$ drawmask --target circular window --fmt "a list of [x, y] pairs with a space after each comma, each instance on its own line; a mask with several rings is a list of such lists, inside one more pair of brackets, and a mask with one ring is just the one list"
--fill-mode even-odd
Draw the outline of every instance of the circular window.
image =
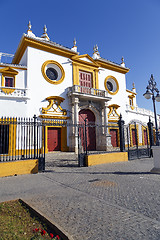
[[50, 67], [50, 68], [47, 69], [46, 72], [47, 77], [51, 80], [56, 80], [58, 78], [58, 74], [56, 70], [55, 69]]
[[65, 74], [63, 67], [57, 62], [52, 60], [48, 61], [47, 61], [43, 63], [42, 68], [42, 72], [43, 76], [49, 83], [54, 84], [58, 84], [62, 82], [64, 80]]
[[113, 84], [109, 81], [107, 81], [107, 87], [109, 91], [113, 91]]
[[108, 93], [113, 95], [117, 93], [119, 89], [119, 87], [118, 82], [116, 78], [112, 76], [109, 76], [105, 78], [105, 80], [104, 84], [105, 88], [108, 92]]

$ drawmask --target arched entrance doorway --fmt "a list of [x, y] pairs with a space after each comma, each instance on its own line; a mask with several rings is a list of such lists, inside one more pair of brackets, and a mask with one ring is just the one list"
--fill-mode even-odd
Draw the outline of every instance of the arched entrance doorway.
[[[93, 112], [88, 109], [82, 109], [79, 113], [79, 123], [84, 125], [85, 123], [85, 118], [86, 120], [87, 127], [86, 130], [87, 148], [90, 151], [96, 150], [96, 130], [94, 124], [95, 126], [95, 116]], [[82, 146], [85, 146], [84, 132], [84, 128], [82, 128], [81, 131], [81, 138]]]

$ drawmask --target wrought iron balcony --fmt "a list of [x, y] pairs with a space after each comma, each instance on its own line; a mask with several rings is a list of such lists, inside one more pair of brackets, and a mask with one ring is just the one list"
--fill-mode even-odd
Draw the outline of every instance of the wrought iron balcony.
[[85, 98], [91, 98], [102, 99], [106, 99], [110, 100], [112, 98], [108, 97], [108, 93], [106, 91], [98, 89], [94, 89], [94, 88], [87, 87], [76, 85], [73, 86], [68, 88], [68, 94], [71, 95], [77, 95], [78, 97]]
[[5, 87], [0, 87], [0, 98], [17, 99], [25, 100], [29, 99], [28, 94], [28, 89], [24, 88], [26, 89], [19, 88]]

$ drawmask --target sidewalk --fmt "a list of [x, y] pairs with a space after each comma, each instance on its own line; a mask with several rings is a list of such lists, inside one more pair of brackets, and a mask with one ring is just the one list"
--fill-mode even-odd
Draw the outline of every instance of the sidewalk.
[[0, 202], [15, 199], [22, 198], [36, 208], [59, 224], [67, 232], [76, 240], [150, 240], [160, 240], [160, 175], [149, 173], [153, 166], [153, 159], [141, 159], [141, 160], [101, 165], [86, 168], [70, 167], [53, 167], [50, 161], [47, 165], [46, 172], [33, 175], [28, 175], [0, 178]]

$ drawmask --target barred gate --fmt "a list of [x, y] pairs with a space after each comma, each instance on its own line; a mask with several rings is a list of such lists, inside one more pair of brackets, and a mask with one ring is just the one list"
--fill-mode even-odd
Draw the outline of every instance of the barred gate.
[[128, 160], [133, 160], [142, 158], [146, 158], [151, 157], [152, 153], [151, 146], [150, 148], [149, 141], [148, 142], [149, 135], [148, 128], [146, 128], [146, 135], [144, 144], [140, 146], [137, 132], [137, 125], [138, 124], [134, 123], [134, 127], [131, 131], [130, 126], [126, 126], [127, 137], [128, 153]]

